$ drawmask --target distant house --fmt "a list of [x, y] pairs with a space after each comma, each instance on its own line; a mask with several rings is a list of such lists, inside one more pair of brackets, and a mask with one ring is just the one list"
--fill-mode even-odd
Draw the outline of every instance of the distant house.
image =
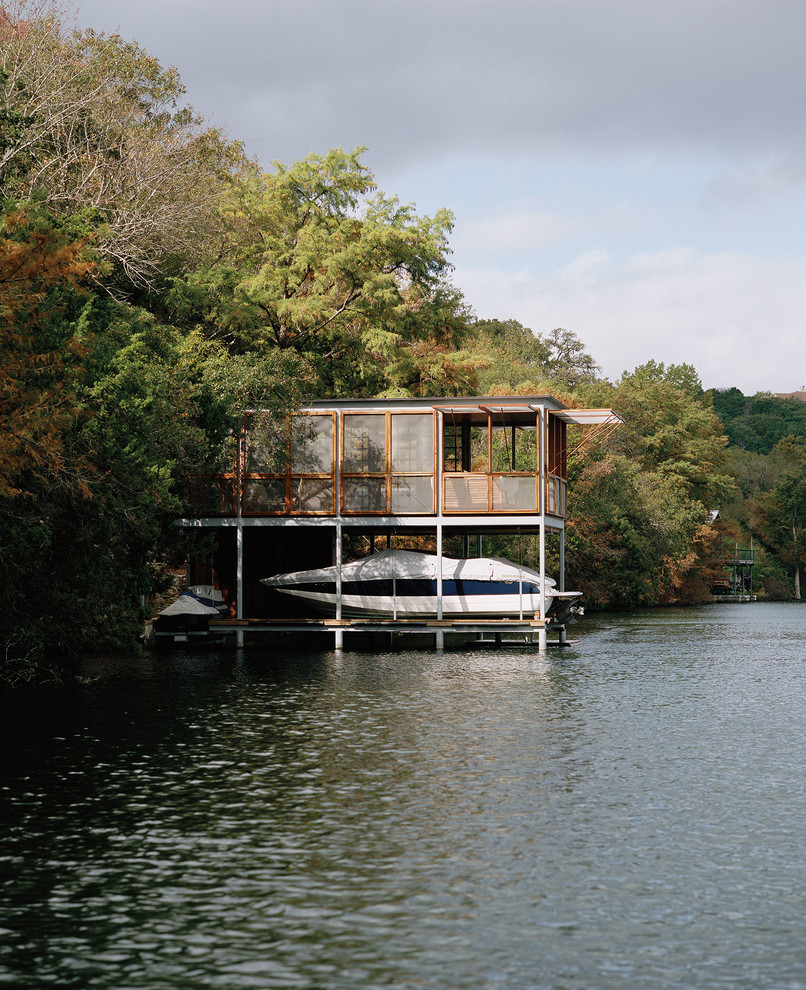
[[789, 399], [794, 399], [802, 402], [806, 402], [806, 389], [802, 389], [800, 390], [788, 393], [772, 393], [776, 398]]

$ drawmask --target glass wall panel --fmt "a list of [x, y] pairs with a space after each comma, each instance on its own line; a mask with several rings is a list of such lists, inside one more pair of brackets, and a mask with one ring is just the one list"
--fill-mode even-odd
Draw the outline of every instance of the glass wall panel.
[[386, 426], [385, 415], [355, 415], [349, 414], [344, 416], [344, 446], [342, 470], [348, 473], [384, 473], [386, 465]]
[[286, 490], [284, 478], [259, 480], [251, 479], [245, 479], [243, 483], [243, 512], [247, 514], [251, 513], [284, 512], [286, 508]]
[[424, 472], [429, 473], [433, 472], [433, 414], [415, 415], [393, 415], [391, 417], [392, 472], [399, 473]]
[[344, 478], [343, 483], [343, 512], [386, 512], [386, 483], [385, 478]]
[[445, 511], [466, 511], [487, 512], [487, 475], [472, 476], [464, 475], [444, 475], [444, 505]]
[[513, 430], [509, 427], [500, 427], [492, 429], [491, 460], [491, 471], [496, 472], [510, 472], [512, 468], [513, 454], [512, 450], [513, 438]]
[[443, 471], [460, 472], [464, 470], [469, 470], [469, 462], [465, 465], [463, 457], [465, 447], [464, 436], [470, 430], [467, 426], [449, 421], [445, 423], [443, 435]]
[[561, 477], [567, 477], [567, 451], [566, 447], [567, 435], [567, 425], [554, 415], [549, 415], [548, 420], [548, 471]]
[[429, 476], [393, 476], [391, 490], [391, 509], [392, 513], [408, 514], [429, 513], [433, 512], [433, 478]]
[[292, 418], [291, 435], [291, 472], [297, 474], [330, 474], [332, 470], [333, 434], [333, 418], [329, 416], [296, 416]]
[[331, 512], [333, 503], [332, 490], [332, 478], [291, 478], [291, 512]]
[[536, 488], [535, 477], [508, 476], [510, 477], [494, 477], [492, 481], [492, 488], [493, 510], [502, 511], [534, 511], [536, 507]]

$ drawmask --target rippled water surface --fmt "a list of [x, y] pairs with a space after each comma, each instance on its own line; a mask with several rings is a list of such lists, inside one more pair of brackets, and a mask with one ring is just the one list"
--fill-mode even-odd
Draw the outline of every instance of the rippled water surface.
[[60, 691], [22, 691], [0, 696], [2, 748], [0, 782], [0, 985], [31, 988], [490, 988], [806, 988], [806, 606], [759, 604], [597, 616], [575, 627], [578, 645], [542, 656], [524, 649], [365, 654], [246, 652], [149, 657], [88, 667], [89, 684]]

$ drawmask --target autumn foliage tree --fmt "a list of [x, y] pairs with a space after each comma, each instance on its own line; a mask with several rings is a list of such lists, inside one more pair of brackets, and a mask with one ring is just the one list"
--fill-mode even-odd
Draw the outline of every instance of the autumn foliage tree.
[[94, 230], [96, 249], [107, 264], [97, 270], [109, 282], [151, 284], [173, 255], [196, 263], [216, 252], [220, 243], [219, 207], [227, 187], [226, 178], [246, 167], [240, 146], [227, 141], [220, 130], [210, 127], [183, 102], [184, 88], [175, 69], [164, 69], [155, 58], [119, 36], [70, 29], [67, 4], [56, 0], [8, 0], [0, 4], [0, 121], [4, 125], [0, 147], [0, 195], [13, 199], [36, 197], [56, 216], [71, 217], [78, 233]]
[[38, 210], [19, 208], [0, 215], [0, 499], [18, 496], [24, 492], [27, 478], [56, 480], [67, 475], [86, 488], [82, 467], [70, 462], [65, 450], [65, 434], [81, 414], [76, 388], [81, 375], [83, 346], [64, 310], [77, 305], [80, 283], [92, 269], [85, 242], [68, 241]]

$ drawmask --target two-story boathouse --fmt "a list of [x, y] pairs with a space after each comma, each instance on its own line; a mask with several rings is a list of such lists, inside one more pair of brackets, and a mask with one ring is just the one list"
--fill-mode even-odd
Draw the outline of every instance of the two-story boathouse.
[[[180, 521], [186, 529], [202, 530], [213, 536], [215, 575], [233, 603], [234, 618], [216, 624], [220, 632], [328, 629], [339, 650], [347, 633], [371, 630], [428, 632], [438, 649], [443, 646], [445, 631], [500, 634], [516, 626], [536, 633], [540, 647], [545, 649], [547, 633], [545, 615], [524, 616], [521, 622], [451, 623], [441, 620], [441, 602], [436, 602], [436, 620], [425, 623], [379, 621], [358, 623], [343, 618], [340, 606], [341, 567], [350, 559], [416, 536], [441, 560], [446, 540], [462, 548], [461, 556], [480, 556], [485, 536], [517, 533], [536, 542], [541, 585], [546, 574], [546, 536], [556, 536], [559, 542], [558, 589], [564, 591], [564, 533], [567, 497], [568, 425], [605, 430], [623, 422], [609, 409], [570, 409], [552, 396], [483, 397], [344, 400], [317, 401], [280, 421], [259, 410], [245, 416], [230, 471], [191, 478], [191, 502], [198, 515]], [[260, 581], [279, 572], [336, 565], [336, 618], [318, 622], [295, 612], [292, 604]]]

